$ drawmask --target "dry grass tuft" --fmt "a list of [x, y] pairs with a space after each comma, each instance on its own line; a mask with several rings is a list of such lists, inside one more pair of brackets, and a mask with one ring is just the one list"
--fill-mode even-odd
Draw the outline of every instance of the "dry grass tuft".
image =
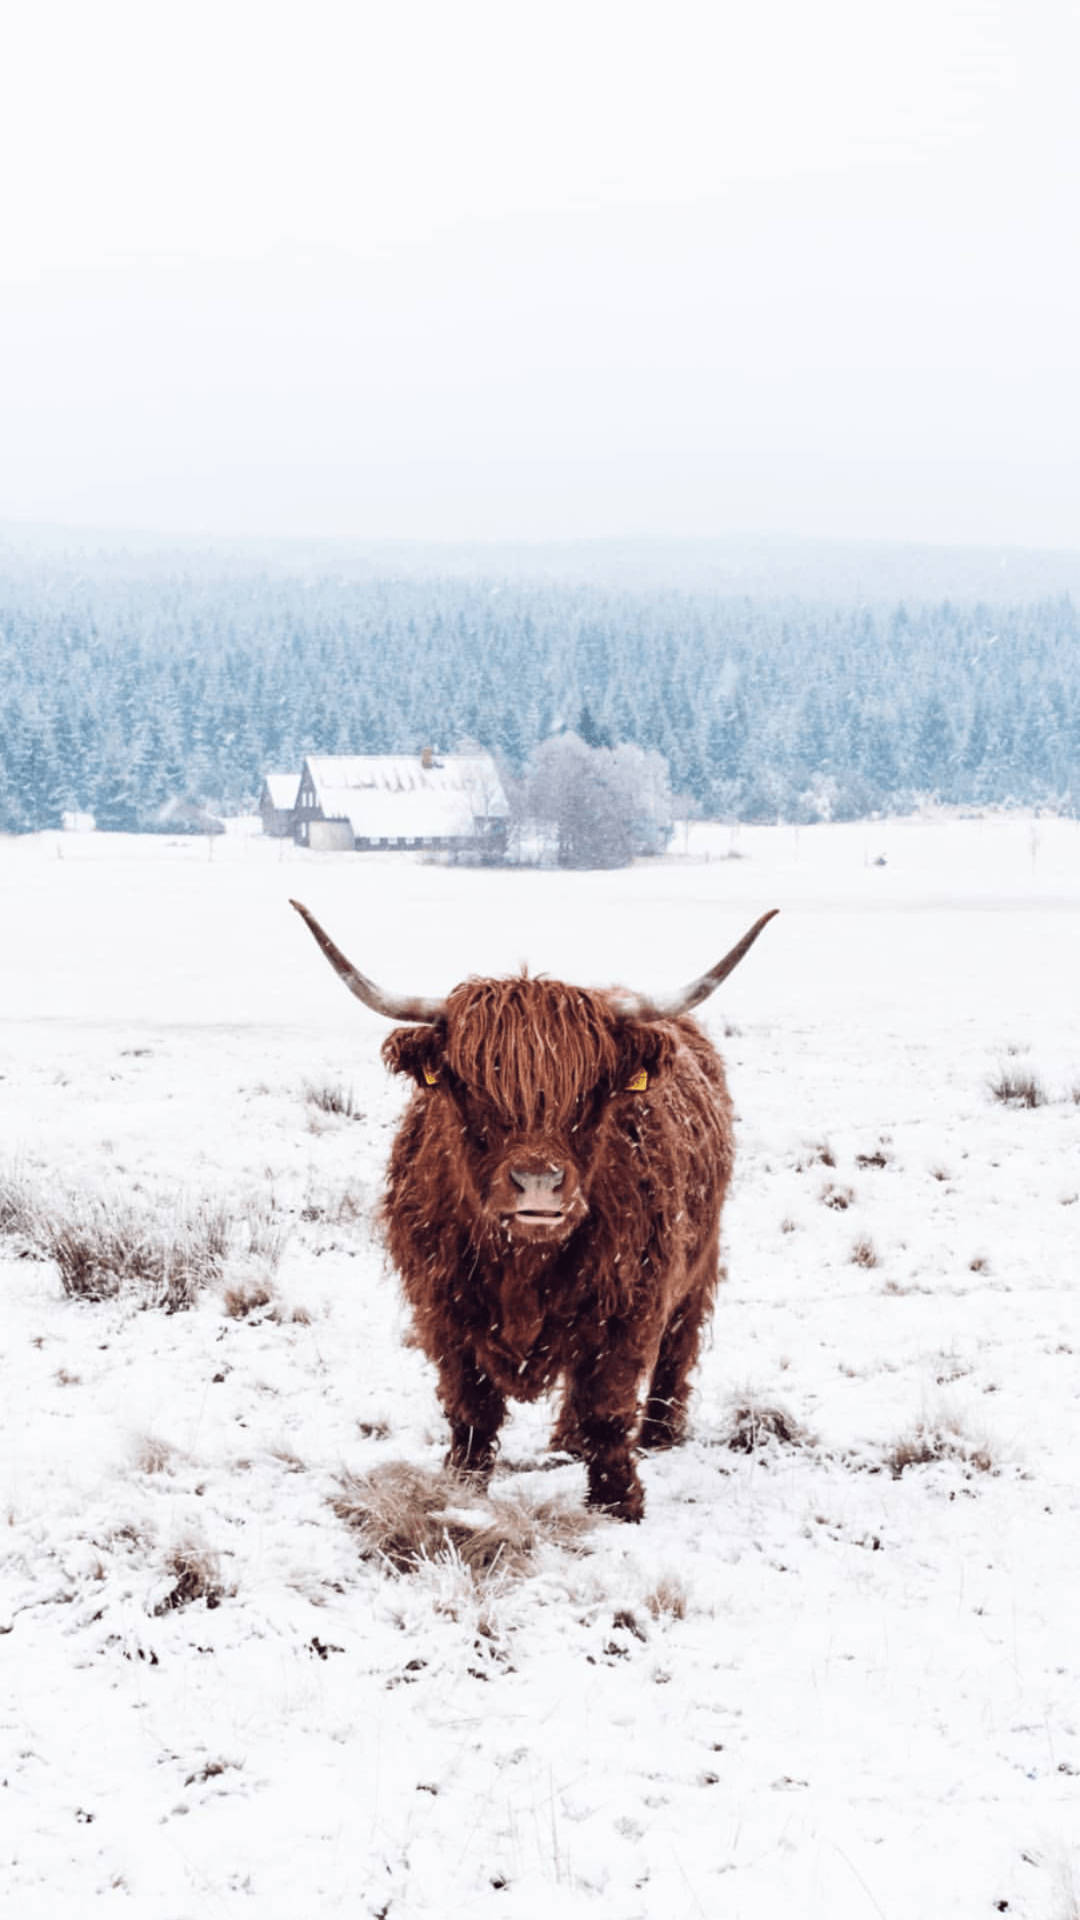
[[153, 1215], [101, 1197], [71, 1202], [67, 1211], [45, 1218], [42, 1249], [57, 1264], [64, 1292], [70, 1297], [100, 1302], [128, 1290], [137, 1292], [146, 1303], [172, 1312], [191, 1307], [199, 1291], [220, 1278], [228, 1249], [228, 1220], [223, 1208], [202, 1208], [165, 1226]]
[[988, 1079], [987, 1085], [992, 1098], [1002, 1104], [1016, 1108], [1034, 1109], [1047, 1103], [1047, 1094], [1034, 1072], [1008, 1067], [1000, 1067], [996, 1076]]
[[876, 1268], [879, 1264], [879, 1257], [872, 1241], [867, 1236], [860, 1236], [854, 1243], [850, 1255], [850, 1259], [852, 1263], [864, 1268]]
[[353, 1090], [339, 1083], [328, 1083], [321, 1084], [309, 1083], [304, 1088], [304, 1096], [308, 1103], [321, 1112], [353, 1120], [361, 1120], [364, 1116], [363, 1111], [357, 1106]]
[[362, 1476], [342, 1475], [340, 1493], [331, 1503], [337, 1515], [356, 1531], [364, 1557], [381, 1560], [403, 1574], [443, 1558], [453, 1558], [478, 1582], [496, 1576], [521, 1578], [528, 1573], [538, 1552], [546, 1545], [587, 1552], [583, 1536], [596, 1522], [596, 1516], [578, 1508], [568, 1508], [553, 1500], [532, 1503], [513, 1495], [492, 1497], [482, 1492], [473, 1480], [448, 1470], [435, 1471], [392, 1461]]
[[811, 1435], [784, 1407], [747, 1398], [736, 1399], [731, 1409], [722, 1441], [731, 1451], [751, 1454], [774, 1443], [794, 1447], [801, 1447], [810, 1443]]
[[185, 1777], [183, 1785], [204, 1784], [230, 1770], [242, 1771], [244, 1764], [242, 1760], [217, 1759], [208, 1761]]
[[37, 1195], [31, 1184], [18, 1173], [9, 1172], [0, 1176], [0, 1234], [34, 1244], [40, 1209]]
[[263, 1282], [249, 1281], [235, 1284], [226, 1288], [223, 1298], [224, 1311], [227, 1317], [239, 1320], [261, 1312], [272, 1305], [275, 1298], [274, 1291]]
[[834, 1183], [829, 1183], [821, 1190], [820, 1197], [822, 1204], [833, 1210], [843, 1211], [848, 1209], [854, 1201], [855, 1196], [852, 1188], [839, 1186]]
[[0, 1231], [19, 1237], [36, 1256], [56, 1263], [64, 1293], [70, 1298], [98, 1302], [133, 1293], [142, 1305], [172, 1312], [190, 1307], [201, 1290], [221, 1280], [227, 1262], [233, 1255], [274, 1267], [282, 1254], [282, 1238], [266, 1210], [252, 1205], [234, 1217], [220, 1204], [202, 1200], [186, 1207], [173, 1201], [148, 1199], [139, 1204], [104, 1192], [93, 1194], [38, 1188], [18, 1176], [0, 1177]]
[[349, 1225], [365, 1217], [370, 1210], [362, 1193], [349, 1184], [335, 1191], [325, 1187], [309, 1186], [300, 1207], [300, 1220], [309, 1224]]
[[901, 1437], [885, 1455], [885, 1462], [895, 1479], [899, 1479], [907, 1468], [947, 1460], [959, 1461], [981, 1472], [992, 1472], [996, 1463], [986, 1443], [974, 1444], [964, 1434], [958, 1422], [943, 1421], [932, 1425], [921, 1420], [910, 1433]]
[[288, 1236], [286, 1230], [276, 1215], [274, 1199], [267, 1201], [253, 1199], [247, 1206], [242, 1217], [235, 1222], [232, 1229], [232, 1237], [237, 1244], [235, 1249], [251, 1261], [259, 1263], [269, 1272], [275, 1272], [281, 1261]]
[[172, 1444], [161, 1437], [150, 1433], [136, 1435], [132, 1443], [132, 1455], [134, 1468], [145, 1475], [170, 1472], [177, 1456], [177, 1450]]
[[855, 1158], [856, 1167], [862, 1170], [873, 1169], [884, 1169], [889, 1163], [889, 1157], [880, 1147], [869, 1153], [856, 1153]]
[[653, 1588], [645, 1595], [645, 1605], [654, 1619], [659, 1619], [666, 1615], [679, 1620], [684, 1619], [687, 1611], [688, 1593], [685, 1583], [679, 1575], [669, 1574], [660, 1577]]
[[175, 1579], [173, 1586], [152, 1610], [157, 1617], [181, 1609], [202, 1600], [208, 1609], [215, 1609], [226, 1596], [218, 1556], [201, 1543], [191, 1540], [178, 1542], [166, 1559], [166, 1572]]
[[836, 1168], [836, 1155], [827, 1140], [807, 1145], [803, 1154], [794, 1162], [795, 1172], [802, 1172], [816, 1165], [823, 1165], [830, 1170]]

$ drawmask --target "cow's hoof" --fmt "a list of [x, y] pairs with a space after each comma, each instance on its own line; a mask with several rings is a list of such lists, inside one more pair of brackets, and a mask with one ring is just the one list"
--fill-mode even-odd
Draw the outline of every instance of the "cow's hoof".
[[630, 1490], [621, 1500], [604, 1504], [603, 1510], [613, 1518], [625, 1522], [637, 1524], [644, 1519], [645, 1503], [643, 1490], [639, 1487]]
[[492, 1475], [494, 1467], [494, 1452], [479, 1453], [472, 1451], [451, 1447], [444, 1459], [444, 1467], [475, 1482], [482, 1487], [486, 1487]]
[[637, 1523], [643, 1519], [645, 1508], [644, 1490], [636, 1478], [618, 1489], [602, 1482], [591, 1487], [587, 1498], [589, 1506], [624, 1522]]
[[668, 1450], [681, 1444], [685, 1437], [685, 1427], [680, 1423], [663, 1420], [654, 1421], [647, 1419], [643, 1422], [638, 1438], [637, 1445], [642, 1451], [655, 1451]]

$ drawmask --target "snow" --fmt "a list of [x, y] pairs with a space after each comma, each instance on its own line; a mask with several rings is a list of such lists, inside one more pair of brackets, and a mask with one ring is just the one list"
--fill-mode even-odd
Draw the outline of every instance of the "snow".
[[[142, 1206], [166, 1224], [224, 1205], [237, 1226], [224, 1273], [185, 1313], [65, 1298], [55, 1266], [2, 1239], [4, 1534], [0, 1574], [4, 1910], [24, 1920], [115, 1913], [139, 1920], [391, 1914], [394, 1920], [630, 1920], [1014, 1916], [1066, 1920], [1080, 1909], [1080, 1525], [1080, 1389], [1078, 1385], [1080, 825], [1004, 814], [777, 829], [692, 827], [686, 854], [609, 875], [448, 870], [405, 855], [310, 855], [287, 842], [47, 835], [0, 841], [0, 1111], [10, 1176], [58, 1206], [71, 1196]], [[347, 996], [286, 903], [303, 898], [355, 963], [387, 986], [438, 994], [463, 975], [518, 967], [660, 992], [697, 976], [770, 905], [783, 912], [702, 1014], [728, 1059], [740, 1130], [722, 1287], [685, 1448], [643, 1462], [649, 1510], [640, 1529], [598, 1520], [574, 1547], [547, 1545], [527, 1574], [477, 1587], [449, 1556], [405, 1575], [367, 1559], [331, 1504], [341, 1478], [398, 1459], [434, 1469], [446, 1444], [429, 1367], [413, 1348], [370, 1221], [402, 1092], [377, 1059], [385, 1024]], [[524, 1408], [509, 1422], [493, 1490], [581, 1506], [584, 1472], [546, 1454], [550, 1408]], [[786, 1413], [803, 1438], [731, 1450], [734, 1413]], [[999, 1104], [989, 1089], [1004, 1067], [1034, 1074], [1047, 1098], [1032, 1110]], [[212, 1596], [172, 1606], [179, 1552], [198, 1559]], [[225, 1296], [262, 1282], [263, 1305], [230, 1314]], [[352, 1115], [324, 1111], [311, 1092], [351, 1092]], [[934, 1459], [904, 1463], [920, 1433]]]

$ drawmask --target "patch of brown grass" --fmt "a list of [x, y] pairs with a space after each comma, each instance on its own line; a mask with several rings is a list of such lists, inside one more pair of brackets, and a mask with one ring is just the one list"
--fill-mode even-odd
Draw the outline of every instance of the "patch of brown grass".
[[833, 1210], [847, 1210], [852, 1204], [855, 1197], [853, 1189], [846, 1186], [842, 1187], [833, 1183], [829, 1183], [822, 1189], [819, 1197], [823, 1205]]
[[879, 1263], [879, 1257], [872, 1241], [867, 1236], [861, 1236], [854, 1242], [850, 1256], [851, 1262], [861, 1267], [869, 1269], [876, 1268]]
[[328, 1188], [309, 1187], [300, 1207], [300, 1220], [309, 1224], [349, 1225], [365, 1217], [369, 1210], [362, 1194], [349, 1184], [335, 1191]]
[[176, 1458], [176, 1448], [162, 1437], [149, 1433], [137, 1435], [133, 1443], [133, 1463], [137, 1471], [147, 1474], [164, 1473], [170, 1471]]
[[320, 1112], [353, 1120], [361, 1120], [364, 1116], [363, 1111], [357, 1106], [353, 1090], [339, 1083], [328, 1083], [321, 1084], [307, 1083], [304, 1091], [305, 1099]]
[[68, 1212], [45, 1219], [42, 1249], [58, 1266], [62, 1287], [68, 1297], [94, 1301], [109, 1299], [128, 1289], [139, 1293], [147, 1304], [175, 1311], [190, 1307], [199, 1291], [220, 1277], [227, 1251], [228, 1225], [223, 1209], [208, 1209], [165, 1228], [153, 1216], [97, 1198], [74, 1204]]
[[166, 1571], [174, 1580], [173, 1586], [153, 1609], [155, 1616], [182, 1609], [202, 1600], [208, 1609], [216, 1608], [227, 1593], [221, 1574], [220, 1562], [217, 1554], [198, 1541], [187, 1540], [178, 1543], [167, 1556]]
[[743, 1397], [734, 1401], [721, 1442], [731, 1450], [742, 1453], [753, 1453], [774, 1444], [799, 1448], [810, 1443], [811, 1436], [789, 1411], [781, 1406]]
[[996, 1075], [987, 1080], [988, 1089], [993, 1099], [1002, 1104], [1019, 1109], [1033, 1109], [1046, 1104], [1047, 1094], [1041, 1083], [1033, 1072], [1010, 1067], [1000, 1067]]
[[306, 1471], [306, 1463], [300, 1455], [287, 1445], [283, 1443], [269, 1448], [270, 1456], [277, 1461], [287, 1473], [300, 1473]]
[[238, 1760], [219, 1759], [207, 1761], [185, 1777], [183, 1785], [205, 1784], [231, 1770], [242, 1770], [245, 1762]]
[[32, 1243], [35, 1243], [39, 1212], [37, 1197], [30, 1183], [17, 1173], [9, 1172], [0, 1177], [0, 1234]]
[[994, 1458], [985, 1444], [976, 1444], [967, 1439], [959, 1426], [946, 1423], [930, 1424], [921, 1420], [910, 1432], [898, 1439], [885, 1455], [885, 1462], [895, 1479], [899, 1479], [907, 1468], [947, 1460], [959, 1461], [981, 1472], [991, 1472], [994, 1467]]
[[538, 1552], [547, 1545], [585, 1552], [584, 1534], [596, 1524], [597, 1515], [550, 1500], [532, 1503], [516, 1495], [491, 1496], [481, 1491], [473, 1480], [446, 1469], [435, 1471], [400, 1462], [389, 1462], [362, 1476], [343, 1474], [339, 1493], [331, 1502], [334, 1511], [356, 1532], [363, 1557], [382, 1561], [401, 1574], [450, 1556], [480, 1582], [495, 1576], [520, 1578], [529, 1572]]
[[261, 1312], [273, 1304], [275, 1297], [273, 1290], [263, 1282], [249, 1281], [235, 1284], [226, 1288], [223, 1298], [224, 1311], [227, 1317], [239, 1320]]
[[855, 1166], [861, 1170], [874, 1169], [884, 1169], [889, 1163], [889, 1157], [880, 1147], [869, 1153], [856, 1153], [855, 1158]]
[[835, 1153], [827, 1141], [822, 1141], [808, 1146], [802, 1156], [795, 1163], [795, 1172], [802, 1172], [815, 1165], [822, 1165], [833, 1170], [836, 1165]]
[[654, 1619], [659, 1619], [666, 1615], [680, 1620], [686, 1617], [688, 1594], [684, 1580], [678, 1575], [668, 1574], [660, 1577], [652, 1588], [645, 1596], [645, 1605]]
[[56, 1263], [63, 1291], [69, 1298], [97, 1302], [133, 1293], [142, 1305], [172, 1312], [189, 1308], [201, 1290], [220, 1281], [233, 1254], [274, 1268], [282, 1253], [282, 1238], [265, 1210], [254, 1204], [234, 1216], [222, 1204], [207, 1200], [183, 1206], [174, 1200], [148, 1198], [138, 1203], [106, 1192], [90, 1193], [35, 1186], [18, 1176], [0, 1177], [0, 1232], [19, 1236], [35, 1256]]

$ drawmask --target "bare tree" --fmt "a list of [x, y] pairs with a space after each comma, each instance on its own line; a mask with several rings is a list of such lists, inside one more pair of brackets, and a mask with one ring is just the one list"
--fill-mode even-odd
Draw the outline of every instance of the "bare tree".
[[552, 843], [558, 865], [583, 868], [625, 867], [637, 854], [661, 852], [670, 837], [672, 818], [671, 794], [666, 763], [660, 754], [627, 744], [615, 748], [591, 747], [576, 734], [564, 733], [546, 740], [534, 754], [524, 794], [525, 835]]

